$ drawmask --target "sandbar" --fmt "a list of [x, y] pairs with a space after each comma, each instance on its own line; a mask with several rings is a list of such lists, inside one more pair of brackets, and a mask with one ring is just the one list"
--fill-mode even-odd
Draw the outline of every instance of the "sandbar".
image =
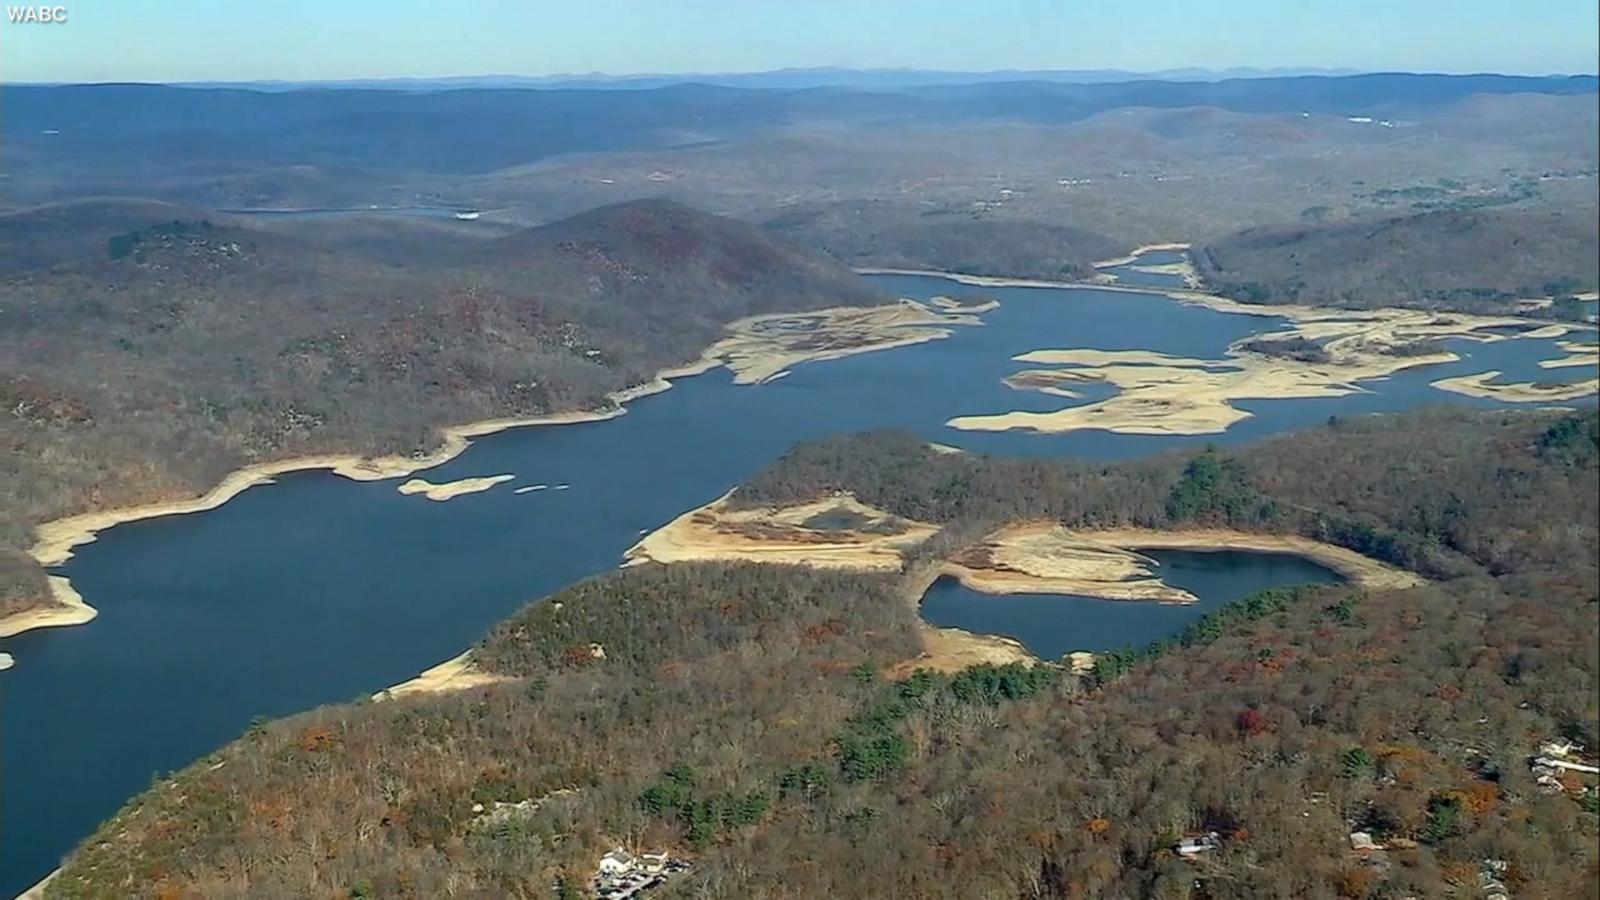
[[[1285, 330], [1243, 338], [1229, 347], [1223, 359], [1206, 360], [1174, 356], [1147, 350], [1107, 351], [1088, 349], [1038, 350], [1015, 357], [1016, 361], [1062, 368], [1023, 370], [1004, 379], [1007, 386], [1071, 398], [1076, 392], [1064, 385], [1099, 381], [1119, 389], [1116, 395], [1098, 402], [1047, 412], [1018, 411], [953, 417], [947, 424], [961, 430], [1001, 431], [1019, 429], [1051, 433], [1096, 429], [1124, 434], [1189, 435], [1220, 433], [1252, 415], [1233, 404], [1238, 400], [1330, 398], [1365, 392], [1360, 382], [1385, 378], [1407, 369], [1455, 361], [1460, 357], [1448, 351], [1410, 352], [1417, 344], [1451, 336], [1484, 342], [1559, 335], [1573, 329], [1566, 325], [1549, 325], [1516, 334], [1497, 333], [1495, 329], [1530, 324], [1522, 319], [1398, 309], [1340, 310], [1296, 306], [1244, 307], [1226, 298], [1184, 291], [1166, 294], [1182, 302], [1202, 304], [1219, 311], [1281, 316], [1292, 322]], [[1315, 362], [1249, 350], [1257, 342], [1300, 341], [1318, 344], [1326, 358]], [[1521, 399], [1562, 400], [1594, 392], [1592, 388], [1525, 392]], [[1447, 379], [1434, 386], [1465, 393], [1476, 388], [1476, 380]], [[1496, 399], [1512, 399], [1516, 392], [1498, 391]]]
[[934, 296], [929, 301], [929, 305], [946, 312], [955, 312], [971, 314], [980, 314], [998, 309], [1000, 305], [999, 301], [991, 299], [968, 303], [946, 296]]
[[1002, 380], [1005, 385], [1017, 390], [1030, 390], [1070, 399], [1076, 399], [1082, 396], [1081, 392], [1061, 385], [1084, 382], [1090, 380], [1077, 373], [1067, 370], [1053, 370], [1032, 369], [1021, 371], [1008, 376]]
[[1486, 371], [1481, 373], [1442, 379], [1432, 382], [1432, 386], [1438, 389], [1473, 397], [1510, 402], [1538, 402], [1570, 400], [1588, 396], [1600, 390], [1600, 378], [1576, 382], [1541, 385], [1533, 383], [1493, 383], [1502, 373], [1498, 371]]
[[1549, 369], [1600, 365], [1600, 344], [1571, 341], [1559, 341], [1556, 346], [1569, 354], [1566, 356], [1540, 360], [1538, 364], [1541, 368]]
[[397, 487], [398, 492], [405, 495], [420, 494], [433, 501], [443, 502], [462, 495], [487, 491], [496, 485], [516, 478], [514, 474], [500, 474], [492, 476], [471, 477], [443, 483], [435, 483], [419, 478], [410, 479]]

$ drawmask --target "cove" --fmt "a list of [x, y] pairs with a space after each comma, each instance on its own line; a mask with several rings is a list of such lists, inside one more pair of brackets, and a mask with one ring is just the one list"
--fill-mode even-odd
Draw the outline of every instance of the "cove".
[[1056, 660], [1073, 650], [1098, 652], [1128, 647], [1139, 647], [1173, 634], [1216, 608], [1261, 590], [1283, 586], [1342, 582], [1341, 576], [1316, 563], [1288, 554], [1227, 551], [1146, 550], [1140, 552], [1160, 563], [1154, 571], [1166, 583], [1193, 593], [1200, 602], [1184, 605], [1104, 600], [1090, 597], [1035, 594], [988, 595], [963, 586], [953, 578], [941, 578], [926, 592], [921, 607], [922, 618], [933, 625], [1014, 638], [1043, 660]]
[[[952, 416], [1012, 409], [1046, 411], [1108, 397], [1112, 389], [1091, 384], [1077, 401], [1005, 387], [1001, 379], [1027, 367], [1011, 357], [1040, 348], [1151, 349], [1174, 355], [1217, 358], [1232, 340], [1283, 327], [1283, 319], [1224, 313], [1143, 293], [1045, 288], [969, 288], [935, 276], [882, 276], [874, 282], [905, 297], [994, 297], [1003, 305], [946, 340], [797, 367], [789, 377], [756, 387], [735, 386], [723, 369], [679, 381], [671, 391], [631, 403], [628, 414], [605, 422], [517, 429], [481, 439], [462, 455], [424, 474], [433, 482], [512, 472], [516, 480], [442, 503], [397, 493], [397, 481], [357, 483], [323, 472], [298, 473], [250, 490], [211, 512], [130, 523], [107, 530], [60, 569], [101, 615], [87, 626], [34, 631], [0, 643], [17, 665], [0, 676], [0, 897], [13, 895], [49, 872], [70, 849], [156, 776], [181, 767], [242, 733], [255, 715], [278, 716], [370, 694], [459, 653], [519, 605], [612, 567], [640, 534], [729, 490], [802, 441], [863, 429], [902, 428], [972, 452], [1038, 457], [1129, 458], [1180, 446], [1245, 441], [1347, 415], [1448, 402], [1495, 408], [1497, 402], [1446, 394], [1429, 386], [1434, 378], [1494, 368], [1519, 381], [1578, 376], [1583, 370], [1538, 370], [1536, 360], [1558, 354], [1553, 341], [1449, 342], [1469, 359], [1370, 383], [1369, 392], [1340, 398], [1240, 402], [1256, 415], [1220, 435], [1157, 437], [1086, 431], [1058, 435], [957, 431], [943, 425]], [[513, 493], [536, 484], [569, 484], [571, 489]]]

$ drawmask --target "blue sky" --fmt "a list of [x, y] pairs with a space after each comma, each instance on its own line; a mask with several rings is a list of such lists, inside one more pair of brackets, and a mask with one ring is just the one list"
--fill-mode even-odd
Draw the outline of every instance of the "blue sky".
[[335, 78], [577, 72], [724, 72], [812, 66], [986, 70], [1021, 68], [1154, 70], [1181, 67], [1346, 67], [1368, 70], [1595, 72], [1600, 0], [1153, 0], [1141, 3], [1064, 0], [578, 0], [561, 3], [507, 0], [65, 0], [66, 24], [0, 24], [0, 79], [10, 81], [331, 79]]

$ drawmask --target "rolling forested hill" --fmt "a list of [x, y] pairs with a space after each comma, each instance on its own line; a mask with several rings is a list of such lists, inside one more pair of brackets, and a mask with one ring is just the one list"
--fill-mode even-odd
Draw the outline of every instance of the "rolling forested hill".
[[[896, 575], [705, 563], [637, 566], [572, 587], [511, 617], [473, 650], [478, 663], [502, 682], [451, 694], [330, 707], [264, 725], [136, 798], [70, 859], [46, 896], [577, 896], [601, 852], [619, 843], [669, 849], [695, 863], [660, 896], [1073, 898], [1107, 896], [1360, 898], [1466, 896], [1493, 881], [1519, 897], [1580, 898], [1593, 888], [1600, 806], [1592, 776], [1537, 783], [1529, 762], [1546, 740], [1600, 743], [1594, 542], [1600, 533], [1600, 425], [1592, 415], [1451, 411], [1347, 420], [1223, 455], [1212, 449], [1111, 466], [938, 454], [908, 435], [868, 435], [802, 446], [735, 495], [743, 504], [798, 500], [846, 488], [888, 509], [945, 524], [924, 553], [952, 552], [992, 523], [1051, 515], [1068, 524], [1229, 525], [1270, 532], [1309, 530], [1410, 566], [1433, 579], [1419, 588], [1358, 590], [1338, 585], [1264, 592], [1224, 608], [1167, 642], [1114, 655], [1083, 678], [1056, 667], [984, 667], [890, 683], [877, 673], [917, 652], [916, 616]], [[1210, 834], [1209, 850], [1181, 859], [1179, 840]]]
[[[1593, 290], [1600, 285], [1600, 234], [1596, 224], [1597, 208], [1592, 204], [1570, 210], [1484, 209], [1437, 209], [1391, 218], [1254, 228], [1207, 243], [1194, 254], [1199, 271], [1213, 289], [1253, 302], [1348, 306], [1429, 306], [1492, 313], [1506, 313], [1517, 298], [1539, 298]], [[1417, 194], [1449, 199], [1450, 191], [1432, 186]]]
[[[407, 453], [430, 447], [440, 425], [596, 407], [609, 392], [648, 380], [659, 369], [695, 358], [733, 318], [765, 312], [889, 301], [839, 265], [798, 252], [753, 227], [664, 202], [641, 201], [596, 210], [573, 219], [466, 246], [404, 267], [218, 219], [168, 218], [174, 207], [158, 204], [99, 204], [128, 230], [69, 242], [76, 253], [55, 250], [83, 208], [46, 209], [0, 220], [0, 230], [15, 236], [0, 294], [0, 406], [7, 410], [0, 484], [0, 546], [12, 554], [29, 543], [29, 526], [61, 515], [200, 494], [229, 471], [248, 463], [330, 452]], [[37, 572], [15, 558], [0, 568], [12, 607], [38, 590]]]

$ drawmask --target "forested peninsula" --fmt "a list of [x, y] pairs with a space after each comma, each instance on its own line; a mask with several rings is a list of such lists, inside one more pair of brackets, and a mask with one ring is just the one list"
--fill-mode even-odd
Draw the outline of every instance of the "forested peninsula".
[[[1529, 765], [1547, 741], [1597, 746], [1597, 536], [1600, 532], [1600, 420], [1592, 413], [1436, 411], [1346, 419], [1236, 450], [1203, 449], [1113, 465], [993, 458], [941, 451], [905, 434], [866, 434], [802, 445], [727, 498], [731, 510], [785, 507], [848, 494], [886, 514], [938, 526], [891, 571], [748, 563], [642, 562], [531, 603], [470, 649], [472, 666], [491, 677], [460, 690], [332, 706], [260, 725], [134, 799], [72, 855], [46, 897], [431, 896], [575, 897], [609, 848], [667, 849], [693, 866], [658, 889], [661, 896], [1034, 897], [1150, 896], [1321, 897], [1437, 896], [1475, 889], [1486, 873], [1520, 897], [1582, 897], [1598, 864], [1595, 779], [1574, 771], [1548, 779]], [[1157, 644], [1104, 655], [1086, 672], [1045, 660], [937, 673], [900, 667], [926, 649], [911, 584], [925, 565], [956, 556], [1007, 523], [1044, 520], [1073, 528], [1214, 529], [1308, 538], [1357, 551], [1416, 575], [1410, 587], [1286, 587], [1245, 598]]]

